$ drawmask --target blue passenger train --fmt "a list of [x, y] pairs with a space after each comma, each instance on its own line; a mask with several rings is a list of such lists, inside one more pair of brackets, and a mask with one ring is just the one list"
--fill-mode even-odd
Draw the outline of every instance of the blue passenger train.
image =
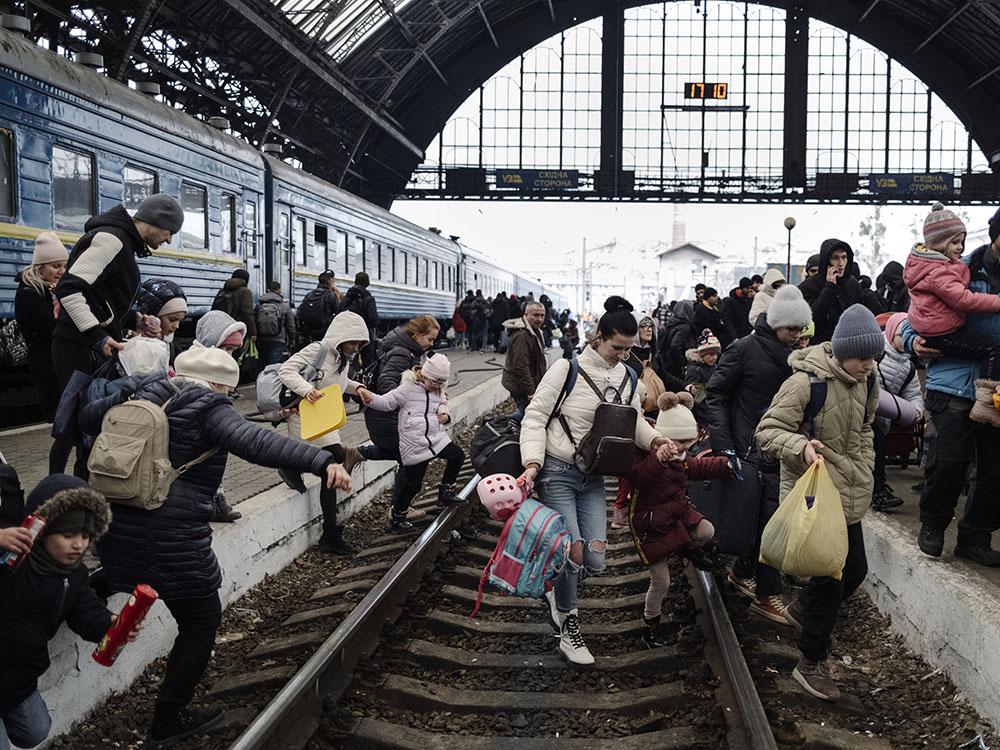
[[361, 269], [369, 273], [384, 327], [421, 313], [448, 319], [464, 289], [551, 296], [558, 306], [560, 297], [470, 248], [412, 224], [322, 180], [256, 150], [243, 141], [18, 36], [0, 30], [0, 318], [12, 317], [16, 272], [30, 262], [34, 237], [43, 229], [54, 229], [68, 246], [76, 241], [87, 218], [120, 202], [131, 210], [154, 191], [178, 196], [185, 213], [184, 226], [173, 242], [139, 263], [144, 277], [168, 277], [184, 287], [193, 316], [208, 310], [214, 295], [235, 268], [247, 268], [255, 295], [262, 293], [267, 280], [278, 279], [293, 303], [299, 302], [325, 268], [334, 271], [343, 290]]

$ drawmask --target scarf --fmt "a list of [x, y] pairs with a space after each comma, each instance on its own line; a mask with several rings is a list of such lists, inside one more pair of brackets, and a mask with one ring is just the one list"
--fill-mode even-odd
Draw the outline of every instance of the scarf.
[[75, 566], [68, 567], [59, 563], [55, 559], [48, 551], [39, 539], [29, 552], [28, 565], [32, 571], [41, 575], [50, 575], [62, 577], [68, 577]]

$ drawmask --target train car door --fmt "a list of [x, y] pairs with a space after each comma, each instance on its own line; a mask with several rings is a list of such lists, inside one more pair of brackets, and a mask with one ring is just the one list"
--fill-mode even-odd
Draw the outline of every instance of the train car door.
[[260, 214], [261, 206], [259, 193], [244, 193], [242, 235], [242, 251], [247, 269], [252, 277], [251, 288], [262, 289], [264, 280], [261, 268], [260, 252], [261, 240]]
[[[292, 252], [291, 227], [291, 208], [284, 204], [277, 204], [278, 224], [275, 239], [275, 250], [277, 263], [276, 278], [280, 281], [283, 292], [288, 300], [293, 300]], [[294, 299], [295, 304], [300, 300]]]

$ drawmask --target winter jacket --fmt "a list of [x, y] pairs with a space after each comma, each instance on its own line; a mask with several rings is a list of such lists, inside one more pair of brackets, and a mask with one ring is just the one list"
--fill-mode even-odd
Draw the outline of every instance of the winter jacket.
[[701, 357], [696, 349], [690, 349], [686, 352], [687, 362], [684, 381], [686, 386], [695, 386], [694, 391], [696, 403], [692, 410], [698, 424], [703, 425], [708, 423], [709, 417], [708, 409], [705, 399], [705, 395], [707, 384], [710, 380], [715, 368], [702, 361]]
[[802, 424], [805, 409], [811, 396], [810, 373], [827, 382], [827, 398], [813, 421], [813, 435], [825, 445], [821, 453], [834, 484], [838, 490], [846, 520], [849, 525], [861, 520], [869, 505], [873, 489], [874, 453], [872, 424], [877, 408], [879, 388], [877, 380], [869, 395], [867, 384], [856, 380], [844, 370], [833, 356], [829, 342], [793, 352], [788, 359], [794, 373], [783, 383], [757, 428], [756, 436], [763, 451], [781, 461], [781, 499], [785, 498], [807, 467], [802, 456], [808, 439]]
[[210, 522], [215, 511], [213, 497], [223, 478], [229, 451], [255, 465], [325, 476], [326, 466], [333, 462], [329, 453], [313, 446], [289, 439], [239, 416], [229, 398], [189, 379], [176, 378], [158, 381], [138, 391], [137, 396], [161, 405], [173, 396], [166, 408], [170, 429], [169, 451], [171, 464], [177, 468], [215, 446], [218, 451], [177, 478], [171, 486], [166, 502], [152, 512], [114, 504], [112, 525], [96, 545], [112, 591], [127, 592], [140, 582], [151, 584], [164, 600], [211, 596], [222, 583], [220, 567], [211, 547], [212, 535]]
[[523, 309], [520, 300], [517, 296], [512, 294], [508, 300], [508, 311], [504, 319], [515, 319], [523, 316]]
[[222, 291], [228, 299], [228, 310], [223, 310], [237, 321], [242, 322], [247, 326], [247, 337], [256, 336], [256, 321], [254, 313], [253, 296], [244, 279], [238, 278], [230, 278], [225, 281]]
[[696, 329], [693, 322], [694, 310], [694, 303], [687, 300], [676, 302], [672, 316], [659, 340], [657, 357], [658, 363], [657, 372], [663, 380], [668, 390], [675, 391], [682, 390], [684, 385], [683, 379], [686, 363], [686, 351], [696, 345], [701, 329]]
[[547, 362], [541, 333], [533, 330], [525, 318], [521, 317], [503, 322], [509, 337], [501, 385], [513, 396], [529, 397], [533, 395], [545, 373]]
[[[880, 384], [882, 389], [910, 403], [920, 412], [924, 412], [923, 397], [915, 365], [910, 355], [898, 351], [887, 340], [883, 354], [878, 364]], [[878, 418], [879, 425], [883, 432], [887, 432], [890, 426], [890, 421], [885, 418]]]
[[816, 330], [811, 342], [815, 344], [830, 341], [834, 329], [842, 313], [853, 304], [858, 303], [865, 305], [876, 315], [882, 312], [881, 305], [873, 292], [862, 288], [858, 279], [846, 273], [838, 279], [837, 283], [828, 283], [826, 277], [830, 256], [835, 249], [844, 249], [847, 254], [848, 266], [854, 262], [854, 253], [849, 244], [837, 239], [827, 239], [822, 243], [820, 253], [819, 271], [815, 276], [805, 279], [799, 286], [805, 300], [811, 307]]
[[755, 326], [760, 314], [765, 313], [774, 297], [776, 290], [773, 285], [778, 282], [786, 282], [784, 275], [777, 269], [771, 268], [763, 275], [763, 282], [759, 290], [754, 297], [749, 313], [748, 320], [751, 326]]
[[127, 320], [139, 287], [140, 273], [136, 257], [147, 257], [150, 251], [140, 236], [131, 217], [121, 204], [102, 214], [91, 218], [84, 225], [85, 232], [71, 251], [64, 276], [59, 281], [56, 290], [61, 306], [53, 336], [96, 348], [109, 336], [121, 341], [128, 326]]
[[750, 317], [750, 313], [756, 294], [752, 297], [746, 294], [739, 288], [734, 288], [723, 302], [722, 307], [722, 313], [723, 319], [733, 335], [734, 339], [748, 335], [752, 330], [752, 325]]
[[462, 316], [459, 307], [456, 307], [452, 317], [452, 326], [456, 334], [460, 334], [465, 333], [468, 329], [466, 322]]
[[460, 313], [467, 325], [471, 327], [474, 323], [476, 311], [476, 299], [474, 295], [469, 294], [464, 297], [460, 303], [459, 308]]
[[52, 340], [56, 322], [54, 302], [56, 297], [47, 287], [44, 292], [39, 292], [36, 288], [23, 282], [19, 273], [14, 279], [19, 283], [15, 296], [15, 317], [27, 345], [28, 355], [28, 369], [39, 396], [39, 400], [44, 418], [49, 423], [53, 420], [60, 397], [60, 390], [53, 366], [52, 355]]
[[698, 524], [704, 518], [691, 503], [687, 495], [688, 482], [729, 477], [731, 473], [729, 461], [725, 457], [689, 458], [662, 465], [653, 451], [636, 459], [626, 477], [632, 488], [633, 498], [629, 511], [629, 524], [639, 557], [647, 564], [653, 564], [690, 544], [692, 540], [690, 529]]
[[[601, 400], [580, 375], [573, 389], [563, 402], [560, 411], [573, 436], [572, 442], [559, 419], [549, 420], [569, 373], [569, 360], [560, 359], [549, 368], [539, 384], [522, 421], [520, 443], [523, 466], [533, 463], [543, 467], [547, 454], [572, 464], [574, 452], [574, 440], [577, 446], [593, 425], [594, 413]], [[626, 366], [620, 363], [611, 367], [590, 345], [578, 357], [579, 367], [587, 373], [601, 391], [620, 388], [628, 373]], [[637, 389], [630, 402], [636, 411], [636, 426], [635, 443], [641, 450], [649, 450], [658, 433], [645, 421], [641, 412], [641, 400]], [[625, 382], [623, 398], [628, 398], [630, 383]]]
[[[350, 341], [368, 342], [368, 331], [364, 319], [352, 312], [343, 312], [335, 317], [323, 339], [308, 345], [292, 356], [279, 367], [278, 375], [284, 385], [303, 398], [313, 388], [320, 390], [335, 384], [340, 386], [342, 392], [353, 395], [361, 384], [348, 378], [349, 362], [342, 357], [339, 348], [342, 343]], [[335, 430], [308, 442], [318, 447], [341, 444], [339, 430]], [[297, 440], [301, 439], [301, 420], [297, 412], [289, 417], [286, 423], [289, 437]], [[325, 353], [318, 369], [319, 378], [314, 381], [306, 381], [300, 372], [314, 366], [322, 349]]]
[[505, 295], [497, 294], [493, 300], [491, 306], [490, 326], [493, 331], [500, 331], [510, 319], [508, 299]]
[[263, 304], [272, 303], [278, 306], [281, 323], [281, 328], [276, 336], [267, 337], [261, 334], [257, 334], [262, 342], [274, 341], [290, 347], [295, 343], [296, 336], [295, 323], [295, 317], [290, 305], [281, 295], [274, 292], [267, 292], [261, 295], [257, 309]]
[[885, 312], [907, 312], [910, 304], [910, 296], [903, 280], [903, 266], [896, 261], [890, 261], [876, 279], [876, 292]]
[[[400, 325], [381, 340], [378, 353], [378, 376], [375, 385], [375, 393], [385, 394], [397, 387], [401, 382], [403, 373], [411, 369], [421, 361], [424, 351]], [[370, 436], [375, 445], [387, 451], [395, 452], [399, 450], [399, 438], [397, 424], [397, 415], [366, 408], [364, 412], [366, 426]]]
[[752, 335], [741, 338], [722, 354], [708, 383], [706, 401], [710, 430], [711, 446], [714, 451], [734, 450], [740, 458], [748, 457], [759, 421], [766, 411], [782, 383], [790, 376], [792, 371], [787, 360], [793, 349], [779, 341], [764, 319], [760, 319]]
[[398, 413], [397, 421], [401, 462], [407, 466], [415, 465], [431, 459], [452, 442], [438, 418], [439, 414], [447, 416], [448, 399], [444, 391], [436, 393], [430, 391], [416, 380], [413, 370], [403, 373], [399, 386], [383, 395], [375, 395], [367, 408], [383, 412]]
[[355, 313], [361, 317], [370, 331], [374, 330], [379, 322], [379, 316], [375, 299], [365, 286], [353, 285], [344, 295], [339, 304], [339, 312], [349, 311]]
[[0, 676], [0, 713], [10, 710], [24, 701], [37, 689], [37, 682], [50, 665], [48, 643], [55, 635], [64, 621], [78, 635], [89, 642], [99, 642], [111, 624], [112, 615], [90, 587], [87, 568], [80, 564], [66, 577], [36, 573], [27, 563], [16, 571], [0, 565]]
[[735, 338], [734, 333], [724, 320], [721, 311], [708, 305], [703, 300], [695, 303], [692, 321], [696, 338], [706, 328], [710, 329], [717, 338], [724, 350]]
[[969, 266], [959, 260], [951, 261], [944, 255], [921, 244], [916, 244], [907, 259], [903, 277], [911, 297], [908, 319], [912, 327], [924, 337], [939, 336], [952, 333], [964, 327], [967, 313], [1000, 313], [1000, 297], [990, 294], [978, 294], [968, 289], [971, 278]]

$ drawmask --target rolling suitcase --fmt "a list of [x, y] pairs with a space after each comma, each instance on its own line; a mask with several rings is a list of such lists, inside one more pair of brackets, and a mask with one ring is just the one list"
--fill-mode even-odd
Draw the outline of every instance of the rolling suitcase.
[[688, 488], [689, 498], [696, 509], [715, 526], [715, 536], [713, 540], [724, 554], [746, 557], [754, 556], [762, 498], [762, 483], [760, 471], [751, 463], [744, 461], [742, 465], [743, 481], [730, 478], [690, 482]]

